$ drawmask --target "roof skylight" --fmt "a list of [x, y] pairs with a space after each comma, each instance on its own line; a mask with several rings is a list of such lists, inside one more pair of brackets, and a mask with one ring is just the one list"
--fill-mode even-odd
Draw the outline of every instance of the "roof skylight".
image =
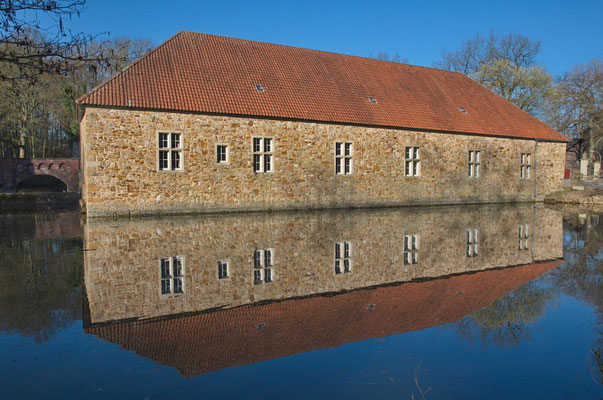
[[459, 107], [459, 111], [462, 113], [466, 114], [467, 112], [468, 111], [464, 108], [463, 107]]
[[259, 84], [256, 84], [255, 87], [256, 90], [260, 92], [264, 92], [265, 90], [264, 86]]
[[369, 101], [374, 104], [377, 104], [377, 100], [373, 97], [368, 97]]

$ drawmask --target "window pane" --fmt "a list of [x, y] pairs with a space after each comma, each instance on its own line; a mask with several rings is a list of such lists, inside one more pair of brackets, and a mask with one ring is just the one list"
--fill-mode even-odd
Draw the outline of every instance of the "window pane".
[[261, 138], [253, 138], [253, 151], [256, 152], [260, 152], [261, 150]]
[[352, 144], [350, 143], [345, 143], [345, 154], [346, 156], [350, 156], [351, 154], [351, 150]]
[[411, 161], [406, 161], [405, 164], [405, 175], [407, 176], [411, 176]]
[[344, 272], [346, 272], [346, 273], [351, 271], [350, 265], [350, 261], [349, 259], [345, 259], [344, 262]]
[[475, 154], [475, 162], [478, 163], [480, 162], [480, 151], [476, 151]]
[[255, 270], [254, 273], [254, 284], [261, 284], [262, 282], [262, 271], [260, 270]]
[[412, 149], [411, 147], [406, 147], [406, 151], [405, 158], [407, 159], [411, 159]]
[[264, 139], [264, 151], [267, 152], [271, 152], [272, 150], [272, 139], [268, 138]]
[[414, 159], [418, 160], [419, 158], [419, 147], [415, 147], [414, 150]]
[[218, 145], [217, 148], [217, 163], [226, 162], [226, 146], [220, 145]]
[[179, 257], [174, 257], [173, 260], [173, 276], [181, 276], [182, 274], [182, 259]]
[[254, 172], [261, 172], [261, 155], [255, 154], [254, 153], [253, 160], [253, 168]]
[[344, 256], [345, 258], [349, 258], [350, 256], [350, 244], [349, 242], [345, 242], [344, 245]]
[[168, 279], [162, 279], [161, 282], [161, 294], [166, 294], [170, 293], [170, 280]]
[[340, 259], [341, 257], [341, 247], [340, 249], [341, 244], [340, 243], [336, 243], [335, 246], [335, 257], [336, 259]]
[[272, 282], [272, 270], [270, 269], [265, 269], [264, 272], [264, 281], [267, 282]]
[[418, 162], [416, 161], [411, 162], [413, 163], [413, 171], [412, 175], [414, 176], [418, 176]]
[[480, 168], [479, 164], [476, 164], [475, 167], [475, 174], [474, 174], [476, 178], [479, 177], [479, 168], [480, 170], [479, 166]]
[[172, 170], [176, 170], [181, 168], [180, 159], [180, 151], [172, 151], [172, 164], [171, 168]]
[[336, 156], [338, 156], [342, 155], [342, 143], [336, 143], [335, 152], [336, 152]]
[[171, 138], [171, 147], [174, 148], [180, 148], [180, 134], [172, 133]]
[[335, 262], [335, 272], [336, 274], [340, 274], [341, 272], [341, 267], [340, 262], [341, 261], [337, 260]]
[[159, 141], [158, 142], [158, 147], [161, 148], [167, 148], [168, 146], [168, 134], [166, 133], [159, 133], [158, 136]]
[[262, 253], [261, 250], [255, 250], [254, 255], [254, 267], [256, 268], [260, 268], [262, 264], [261, 261], [262, 257]]
[[264, 253], [265, 253], [265, 259], [264, 257], [265, 262], [264, 265], [267, 266], [271, 266], [272, 264], [272, 254], [271, 250], [266, 249]]
[[174, 279], [174, 293], [183, 293], [183, 285], [182, 278], [178, 278]]
[[159, 151], [159, 170], [163, 170], [168, 169], [168, 151]]
[[169, 265], [170, 267], [170, 260], [167, 258], [163, 258], [165, 259], [161, 259], [160, 263], [161, 267], [160, 266], [161, 272], [161, 278], [168, 278], [170, 275], [170, 270]]
[[266, 154], [264, 156], [264, 172], [268, 172], [272, 171], [271, 157], [273, 156]]
[[351, 158], [345, 158], [345, 174], [350, 174], [351, 172]]

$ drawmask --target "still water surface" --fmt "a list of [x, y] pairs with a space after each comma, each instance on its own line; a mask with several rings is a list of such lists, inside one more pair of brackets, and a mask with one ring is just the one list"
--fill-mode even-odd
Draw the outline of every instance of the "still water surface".
[[603, 397], [601, 354], [603, 343], [603, 223], [597, 214], [555, 211], [538, 205], [513, 206], [443, 207], [377, 210], [255, 214], [127, 220], [82, 220], [77, 213], [0, 215], [0, 398], [218, 398], [305, 399], [328, 398], [458, 399], [583, 399]]

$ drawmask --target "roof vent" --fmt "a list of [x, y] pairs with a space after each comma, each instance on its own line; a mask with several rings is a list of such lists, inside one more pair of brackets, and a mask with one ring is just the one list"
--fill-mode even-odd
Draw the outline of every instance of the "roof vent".
[[468, 111], [464, 108], [463, 107], [459, 107], [459, 111], [462, 113], [466, 114], [467, 112]]
[[373, 97], [368, 97], [369, 101], [374, 104], [377, 104], [377, 100]]
[[265, 90], [264, 86], [259, 84], [256, 84], [255, 87], [256, 90], [260, 92], [264, 92]]

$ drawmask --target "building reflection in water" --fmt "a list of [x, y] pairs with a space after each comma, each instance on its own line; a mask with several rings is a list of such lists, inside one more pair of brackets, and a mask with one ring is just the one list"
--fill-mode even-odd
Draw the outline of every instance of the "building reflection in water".
[[410, 208], [381, 210], [254, 214], [127, 220], [89, 219], [84, 228], [85, 255], [86, 331], [161, 363], [177, 368], [183, 375], [188, 376], [361, 340], [421, 329], [455, 321], [501, 297], [559, 264], [562, 256], [562, 219], [559, 213], [537, 205], [523, 205], [514, 207], [504, 206]]

